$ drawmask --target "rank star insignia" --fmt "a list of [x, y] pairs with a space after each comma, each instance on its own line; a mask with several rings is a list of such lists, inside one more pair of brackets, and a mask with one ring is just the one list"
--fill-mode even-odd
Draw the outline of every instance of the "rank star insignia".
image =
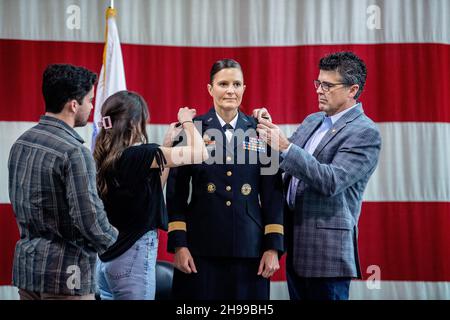
[[241, 188], [241, 193], [244, 195], [249, 195], [251, 192], [252, 188], [251, 188], [250, 184], [244, 184]]
[[208, 193], [212, 193], [215, 192], [216, 188], [215, 184], [211, 183], [208, 183], [207, 188]]

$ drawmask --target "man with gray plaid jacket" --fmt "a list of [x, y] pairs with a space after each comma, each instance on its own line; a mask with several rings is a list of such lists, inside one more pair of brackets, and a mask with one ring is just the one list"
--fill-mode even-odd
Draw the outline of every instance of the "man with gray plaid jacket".
[[9, 193], [20, 234], [20, 238], [15, 247], [13, 271], [13, 284], [18, 287], [21, 300], [93, 300], [95, 289], [94, 269], [97, 257], [116, 241], [118, 232], [108, 221], [102, 202], [97, 193], [95, 163], [90, 151], [83, 144], [83, 140], [73, 128], [86, 126], [92, 107], [92, 100], [94, 96], [94, 85], [98, 76], [87, 69], [66, 64], [54, 64], [47, 67], [43, 75], [42, 90], [45, 102], [46, 112], [40, 119], [39, 123], [22, 134], [11, 148], [8, 165], [9, 173]]
[[366, 67], [363, 61], [351, 52], [339, 52], [323, 57], [319, 63], [319, 77], [314, 83], [318, 96], [319, 112], [309, 115], [288, 140], [283, 133], [276, 125], [272, 124], [268, 111], [264, 108], [254, 110], [254, 116], [259, 119], [258, 131], [260, 135], [272, 148], [281, 152], [281, 167], [284, 171], [285, 211], [285, 242], [287, 246], [286, 272], [289, 292], [291, 300], [348, 300], [350, 279], [361, 276], [357, 245], [357, 227], [364, 190], [377, 165], [381, 144], [380, 133], [375, 123], [364, 114], [361, 103], [356, 100], [362, 92], [366, 78]]

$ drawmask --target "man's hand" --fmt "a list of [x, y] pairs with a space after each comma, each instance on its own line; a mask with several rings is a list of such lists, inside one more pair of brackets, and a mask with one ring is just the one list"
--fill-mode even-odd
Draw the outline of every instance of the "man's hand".
[[278, 259], [278, 254], [276, 250], [269, 250], [265, 251], [261, 259], [257, 275], [261, 275], [265, 278], [270, 278], [276, 271], [280, 269], [280, 267]]
[[254, 109], [252, 113], [253, 117], [257, 119], [259, 123], [262, 119], [268, 120], [266, 121], [272, 122], [272, 119], [267, 109], [265, 108], [256, 108], [258, 109]]
[[259, 133], [259, 137], [265, 141], [274, 150], [282, 152], [286, 150], [290, 143], [284, 133], [280, 130], [278, 126], [264, 119], [261, 119], [257, 127], [257, 132]]
[[179, 270], [183, 272], [188, 274], [193, 273], [191, 272], [197, 273], [196, 267], [193, 258], [190, 253], [189, 249], [186, 247], [178, 247], [175, 251], [174, 262], [174, 266]]

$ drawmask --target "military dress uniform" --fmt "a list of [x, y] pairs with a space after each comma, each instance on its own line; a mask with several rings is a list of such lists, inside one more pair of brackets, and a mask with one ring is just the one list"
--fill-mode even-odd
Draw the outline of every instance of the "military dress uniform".
[[281, 254], [283, 250], [283, 192], [281, 175], [278, 169], [278, 163], [274, 163], [276, 169], [270, 175], [262, 175], [261, 171], [272, 164], [261, 161], [263, 154], [267, 155], [272, 152], [257, 136], [255, 119], [239, 112], [231, 143], [227, 139], [213, 107], [208, 113], [193, 119], [197, 127], [201, 120], [203, 139], [210, 155], [209, 159], [201, 164], [184, 166], [171, 169], [167, 183], [166, 196], [169, 218], [168, 241], [168, 251], [173, 253], [176, 247], [187, 247], [192, 255], [199, 273], [185, 274], [175, 269], [173, 284], [173, 294], [175, 298], [184, 299], [269, 299], [269, 280], [257, 275], [257, 271], [263, 252], [269, 249], [277, 250]]

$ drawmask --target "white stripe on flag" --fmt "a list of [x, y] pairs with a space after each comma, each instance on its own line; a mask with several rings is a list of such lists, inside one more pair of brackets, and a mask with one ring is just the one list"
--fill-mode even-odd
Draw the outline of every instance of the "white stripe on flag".
[[[212, 1], [208, 0], [134, 0], [132, 1], [117, 1], [116, 6], [123, 14], [118, 22], [121, 33], [122, 43], [155, 45], [208, 47], [278, 46], [340, 44], [403, 43], [450, 43], [450, 38], [448, 18], [450, 14], [450, 1], [446, 0], [393, 0], [385, 1], [363, 0], [301, 0], [245, 0]], [[102, 42], [104, 36], [101, 25], [102, 20], [98, 19], [103, 13], [105, 1], [67, 0], [52, 0], [40, 1], [17, 0], [13, 1], [0, 1], [1, 18], [0, 39], [97, 42]], [[78, 18], [80, 25], [79, 29], [70, 29], [65, 25]], [[76, 7], [81, 10], [77, 17]], [[64, 15], [66, 9], [71, 9]]]
[[[367, 283], [366, 281], [353, 280], [351, 283], [349, 296], [350, 300], [450, 300], [450, 282], [430, 282], [408, 281], [379, 281], [379, 288]], [[272, 281], [271, 285], [270, 300], [289, 300], [289, 295], [286, 281]], [[19, 296], [17, 292], [18, 288], [11, 286], [0, 286], [0, 300], [18, 300]]]
[[[375, 283], [369, 283], [366, 281], [355, 280], [351, 281], [349, 297], [350, 300], [446, 300], [450, 299], [450, 282], [433, 282], [411, 281], [379, 281], [379, 287], [375, 286]], [[289, 300], [289, 296], [287, 282], [283, 281], [272, 281], [270, 296], [271, 300]]]
[[[450, 146], [447, 140], [450, 135], [450, 123], [423, 123], [387, 122], [378, 124], [382, 135], [383, 144], [378, 167], [370, 180], [364, 195], [364, 201], [381, 202], [397, 201], [430, 202], [450, 202], [450, 169], [448, 165], [448, 159], [450, 159]], [[10, 149], [15, 140], [26, 130], [36, 124], [31, 122], [0, 122], [0, 177], [0, 203], [9, 203], [8, 190], [8, 180], [7, 163]], [[161, 144], [168, 125], [146, 125], [150, 141]], [[87, 126], [75, 129], [85, 141], [86, 146], [91, 146], [92, 126]], [[280, 125], [281, 129], [289, 136], [296, 129], [297, 125]]]

